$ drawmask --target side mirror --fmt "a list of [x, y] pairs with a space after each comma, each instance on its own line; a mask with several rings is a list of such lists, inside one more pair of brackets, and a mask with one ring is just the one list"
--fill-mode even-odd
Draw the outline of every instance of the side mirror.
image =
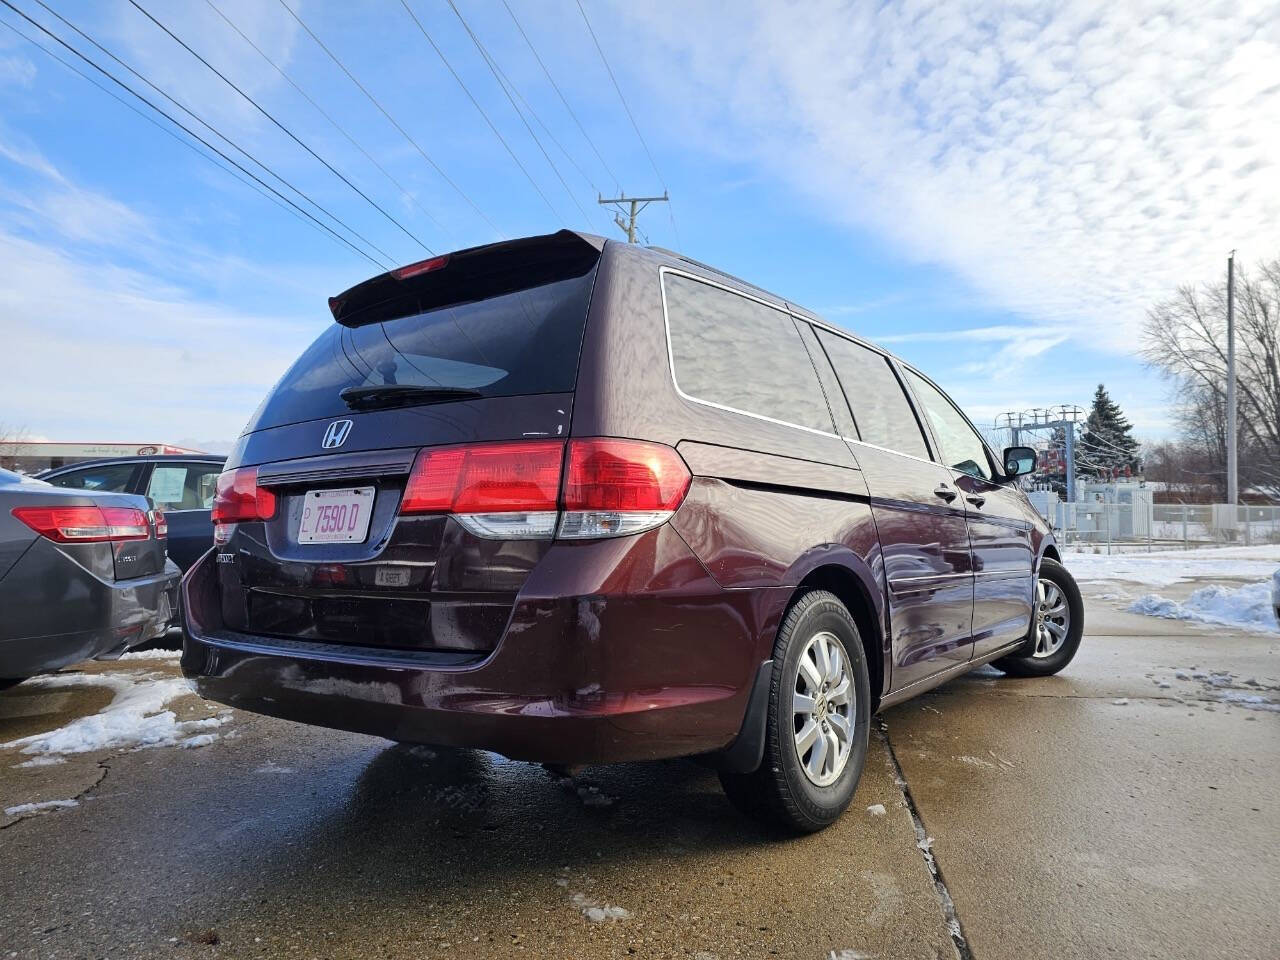
[[1002, 458], [1006, 477], [1014, 477], [1026, 475], [1034, 472], [1037, 464], [1037, 453], [1033, 448], [1024, 446], [1005, 447]]

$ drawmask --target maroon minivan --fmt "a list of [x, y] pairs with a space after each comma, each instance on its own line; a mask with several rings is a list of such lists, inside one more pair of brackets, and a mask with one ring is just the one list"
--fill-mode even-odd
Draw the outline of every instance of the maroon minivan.
[[220, 476], [214, 509], [215, 545], [183, 580], [184, 670], [204, 696], [247, 710], [414, 743], [462, 745], [560, 766], [698, 755], [717, 766], [729, 797], [744, 811], [806, 831], [829, 825], [850, 802], [864, 763], [871, 714], [986, 662], [1019, 677], [1055, 674], [1073, 658], [1082, 635], [1083, 605], [1045, 524], [1013, 479], [1034, 469], [1035, 451], [1014, 446], [997, 459], [959, 409], [923, 374], [791, 303], [674, 253], [564, 232], [464, 250], [387, 272], [329, 300], [334, 321], [292, 366], [253, 415]]

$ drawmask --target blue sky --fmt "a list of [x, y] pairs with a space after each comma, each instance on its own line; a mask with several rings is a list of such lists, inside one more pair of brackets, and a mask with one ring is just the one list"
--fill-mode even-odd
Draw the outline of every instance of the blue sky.
[[[623, 4], [582, 0], [658, 168], [649, 163], [572, 0], [507, 0], [603, 158], [599, 160], [538, 66], [501, 0], [454, 0], [463, 16], [536, 117], [528, 117], [559, 173], [544, 158], [446, 0], [409, 0], [411, 8], [527, 171], [526, 177], [398, 0], [346, 4], [288, 1], [415, 142], [410, 144], [275, 0], [138, 0], [155, 15], [435, 252], [568, 226], [616, 236], [595, 191], [672, 192], [671, 212], [655, 206], [641, 220], [647, 239], [732, 271], [888, 345], [935, 376], [981, 424], [1002, 410], [1087, 401], [1103, 381], [1146, 437], [1170, 432], [1165, 385], [1135, 358], [1144, 310], [1180, 284], [1213, 278], [1234, 246], [1245, 263], [1280, 251], [1280, 131], [1260, 118], [1280, 116], [1280, 21], [1262, 4], [883, 4]], [[0, 324], [8, 350], [0, 362], [0, 423], [51, 439], [229, 443], [282, 369], [328, 321], [325, 299], [378, 269], [208, 162], [3, 27], [0, 34]], [[47, 3], [400, 263], [424, 258], [424, 249], [302, 149], [125, 0]], [[136, 87], [147, 89], [31, 0], [12, 2]], [[384, 175], [219, 16], [216, 6], [385, 169]], [[11, 10], [0, 17], [112, 86]]]

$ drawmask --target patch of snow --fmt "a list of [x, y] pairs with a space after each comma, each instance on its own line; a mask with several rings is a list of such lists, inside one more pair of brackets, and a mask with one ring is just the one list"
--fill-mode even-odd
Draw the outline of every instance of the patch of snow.
[[291, 774], [295, 771], [292, 768], [276, 764], [274, 761], [268, 760], [255, 769], [254, 773], [265, 774]]
[[876, 817], [885, 816], [887, 813], [886, 807], [882, 804], [874, 804], [867, 807], [867, 812], [872, 816]]
[[934, 843], [934, 838], [930, 836], [920, 839], [917, 843], [917, 847], [928, 854], [931, 850]]
[[188, 736], [220, 726], [228, 720], [226, 716], [180, 722], [172, 711], [165, 708], [170, 702], [194, 692], [186, 679], [134, 673], [69, 673], [36, 677], [26, 681], [30, 685], [53, 689], [79, 686], [99, 686], [108, 688], [114, 695], [111, 703], [95, 714], [75, 719], [63, 727], [0, 744], [0, 749], [18, 749], [24, 754], [45, 757], [110, 749], [170, 746], [182, 743]]
[[1213, 694], [1215, 699], [1228, 704], [1240, 706], [1244, 708], [1274, 712], [1280, 712], [1280, 703], [1258, 694], [1253, 694], [1238, 690], [1224, 690]]
[[1125, 706], [1129, 704], [1128, 698], [1119, 698], [1111, 701], [1111, 705], [1121, 706]]
[[963, 763], [976, 767], [987, 768], [995, 768], [994, 764], [980, 757], [968, 756], [960, 756], [955, 758]]
[[582, 893], [575, 893], [570, 897], [571, 901], [581, 912], [585, 918], [595, 923], [601, 923], [607, 921], [629, 919], [631, 912], [619, 906], [598, 903]]
[[9, 807], [4, 810], [5, 816], [18, 816], [46, 812], [51, 810], [77, 807], [80, 802], [74, 799], [67, 800], [56, 800], [21, 804]]
[[1183, 602], [1171, 600], [1154, 593], [1141, 596], [1128, 607], [1129, 612], [1162, 618], [1243, 627], [1247, 629], [1274, 632], [1278, 630], [1271, 604], [1270, 584], [1264, 582], [1248, 584], [1234, 588], [1217, 585], [1210, 585], [1196, 590]]
[[32, 768], [65, 763], [65, 758], [58, 756], [38, 756], [34, 758], [14, 765], [15, 768]]
[[210, 745], [219, 738], [219, 734], [215, 733], [209, 733], [188, 737], [180, 742], [179, 746], [185, 749], [198, 748]]
[[828, 955], [827, 960], [871, 960], [870, 956], [852, 949], [844, 948], [846, 949], [831, 950]]
[[118, 660], [125, 661], [153, 661], [178, 662], [181, 657], [181, 650], [155, 649], [151, 650], [125, 652]]
[[1069, 552], [1064, 555], [1064, 563], [1077, 579], [1083, 581], [1130, 581], [1152, 586], [1165, 586], [1184, 580], [1200, 577], [1220, 577], [1269, 579], [1280, 564], [1280, 545], [1269, 544], [1245, 547], [1201, 548], [1183, 551], [1176, 550], [1118, 555], [1108, 555]]

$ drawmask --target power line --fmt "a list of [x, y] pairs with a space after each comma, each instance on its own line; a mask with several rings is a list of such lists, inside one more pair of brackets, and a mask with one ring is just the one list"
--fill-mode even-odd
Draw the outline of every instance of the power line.
[[[450, 232], [432, 213], [422, 206], [414, 195], [404, 186], [340, 124], [266, 53], [230, 19], [230, 17], [211, 0], [205, 0], [208, 6], [266, 62], [310, 104], [390, 182], [397, 188], [406, 199], [445, 233]], [[434, 253], [429, 247], [428, 252]]]
[[278, 0], [284, 8], [311, 38], [410, 144], [437, 173], [461, 196], [480, 218], [500, 236], [505, 238], [505, 234], [488, 218], [474, 201], [445, 172], [426, 152], [418, 143], [392, 116], [339, 59], [284, 0]]
[[[231, 80], [162, 23], [136, 0], [127, 1], [234, 90], [272, 123], [331, 172], [413, 241], [425, 250], [430, 250], [419, 238], [339, 171]], [[395, 259], [367, 240], [368, 244], [389, 259]]]
[[380, 262], [283, 194], [164, 110], [109, 72], [17, 7], [9, 0], [0, 0], [4, 5], [104, 76], [158, 113], [179, 129], [275, 195], [358, 254], [384, 271], [388, 266]]
[[474, 96], [405, 0], [401, 0], [402, 5], [429, 44], [454, 78], [521, 171], [558, 221], [563, 219], [505, 139]]
[[620, 189], [620, 181], [606, 162], [592, 139], [587, 132], [548, 69], [506, 0], [502, 0], [503, 4], [541, 69], [567, 111], [609, 176], [615, 182], [615, 189]]
[[313, 229], [315, 225], [303, 219], [299, 214], [229, 167], [222, 164], [157, 120], [123, 98], [37, 40], [6, 21], [0, 20], [0, 24], [42, 51], [46, 55], [101, 91], [221, 171], [226, 173]]
[[[588, 31], [628, 118], [665, 193], [667, 189], [666, 183], [658, 168], [651, 152], [629, 107], [586, 13], [581, 0], [575, 0]], [[671, 205], [668, 201], [667, 208], [678, 246], [682, 246]]]
[[42, 0], [34, 0], [43, 9], [113, 61], [185, 113], [250, 161], [342, 228], [374, 249], [379, 250], [352, 227], [281, 176], [195, 112], [185, 104], [171, 95], [65, 17], [50, 7]]
[[[450, 7], [484, 59], [490, 71], [498, 82], [521, 121], [569, 196], [582, 215], [585, 223], [591, 219], [565, 181], [558, 168], [524, 116], [512, 95], [514, 88], [462, 16], [453, 0], [447, 0]], [[525, 106], [538, 122], [546, 130], [545, 126], [525, 100]]]

